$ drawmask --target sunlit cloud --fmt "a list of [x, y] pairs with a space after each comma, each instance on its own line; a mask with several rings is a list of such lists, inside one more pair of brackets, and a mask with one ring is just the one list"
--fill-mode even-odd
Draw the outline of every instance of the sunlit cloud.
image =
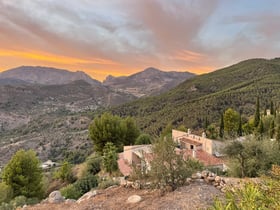
[[5, 57], [9, 56], [12, 57], [16, 57], [42, 61], [45, 61], [53, 63], [68, 64], [92, 64], [111, 65], [118, 65], [117, 63], [112, 61], [98, 58], [86, 59], [80, 59], [76, 58], [68, 57], [41, 52], [28, 52], [20, 51], [4, 50], [0, 50], [0, 56]]
[[172, 58], [178, 60], [180, 60], [190, 62], [197, 62], [195, 63], [203, 62], [203, 58], [204, 60], [206, 56], [202, 54], [196, 52], [185, 50], [181, 50], [177, 52], [176, 51], [175, 55], [170, 58]]

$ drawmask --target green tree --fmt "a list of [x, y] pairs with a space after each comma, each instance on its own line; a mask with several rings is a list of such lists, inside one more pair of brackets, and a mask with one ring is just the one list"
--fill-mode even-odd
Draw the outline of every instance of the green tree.
[[15, 197], [16, 196], [22, 195], [26, 197], [36, 197], [40, 198], [43, 194], [42, 176], [43, 177], [39, 159], [37, 158], [35, 152], [31, 150], [25, 151], [20, 149], [11, 159], [6, 166], [3, 173], [2, 178], [5, 183], [12, 188]]
[[239, 118], [239, 114], [234, 110], [230, 108], [226, 110], [224, 114], [224, 129], [230, 137], [232, 137], [236, 135], [238, 127]]
[[111, 175], [112, 173], [118, 169], [118, 161], [117, 163], [118, 157], [117, 150], [113, 143], [109, 142], [107, 142], [103, 150], [103, 164], [106, 172], [107, 172]]
[[219, 137], [222, 138], [224, 137], [224, 118], [222, 113], [221, 115], [220, 123], [219, 132]]
[[72, 172], [72, 168], [70, 163], [66, 161], [65, 160], [59, 169], [55, 174], [55, 178], [60, 179], [63, 181], [70, 183], [75, 181], [75, 180], [74, 176]]
[[13, 192], [11, 187], [6, 184], [2, 182], [0, 182], [0, 205], [3, 201], [4, 202], [8, 203], [12, 198], [13, 196]]
[[271, 101], [270, 106], [270, 114], [273, 115], [274, 115], [275, 112], [274, 107], [273, 101]]
[[126, 145], [133, 145], [135, 142], [137, 138], [140, 134], [140, 132], [136, 124], [135, 120], [131, 117], [128, 117], [123, 120], [122, 121], [122, 127], [124, 134], [123, 144]]
[[215, 125], [214, 124], [210, 124], [207, 128], [206, 133], [207, 137], [211, 139], [217, 139], [218, 135], [218, 133]]
[[276, 131], [276, 136], [275, 137], [276, 141], [278, 144], [279, 150], [280, 148], [280, 127], [278, 124]]
[[147, 134], [143, 134], [139, 135], [139, 136], [136, 140], [135, 144], [138, 145], [151, 144], [151, 136]]
[[254, 127], [257, 128], [259, 124], [260, 120], [260, 112], [259, 101], [259, 97], [257, 97], [256, 106], [256, 108], [254, 118]]
[[95, 151], [101, 154], [106, 143], [109, 142], [113, 143], [117, 148], [119, 152], [123, 149], [123, 145], [130, 145], [134, 143], [139, 134], [139, 131], [133, 119], [129, 117], [125, 119], [120, 118], [119, 116], [115, 116], [109, 113], [105, 113], [99, 117], [96, 117], [90, 125], [89, 128], [89, 135], [93, 142]]
[[263, 122], [261, 119], [257, 128], [257, 131], [261, 138], [263, 137], [264, 131], [264, 127]]
[[161, 133], [161, 137], [171, 137], [172, 135], [172, 130], [173, 128], [172, 123], [168, 123]]
[[202, 165], [197, 161], [189, 158], [185, 160], [183, 157], [183, 154], [177, 154], [175, 149], [176, 145], [174, 141], [170, 138], [159, 139], [152, 147], [153, 155], [153, 159], [150, 164], [151, 164], [151, 169], [149, 173], [152, 181], [155, 187], [161, 188], [170, 187], [174, 190], [178, 187], [184, 185], [187, 177], [191, 176], [193, 172], [202, 168]]
[[243, 131], [242, 130], [242, 126], [241, 113], [239, 115], [239, 121], [238, 128], [237, 132], [238, 136], [242, 136]]
[[275, 131], [275, 124], [273, 118], [270, 123], [269, 130], [269, 135], [271, 139], [274, 137]]

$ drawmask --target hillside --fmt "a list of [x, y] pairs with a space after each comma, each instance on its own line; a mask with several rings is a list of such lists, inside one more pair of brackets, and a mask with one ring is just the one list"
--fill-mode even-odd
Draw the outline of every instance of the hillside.
[[1, 73], [0, 74], [0, 79], [6, 79], [21, 80], [27, 83], [35, 84], [48, 85], [58, 85], [70, 83], [74, 81], [81, 80], [83, 80], [92, 85], [100, 85], [102, 84], [98, 81], [93, 79], [85, 73], [81, 71], [73, 72], [67, 70], [48, 67], [34, 66], [23, 66], [7, 70]]
[[197, 76], [185, 81], [175, 88], [158, 96], [140, 99], [114, 108], [111, 112], [124, 116], [131, 115], [135, 117], [142, 129], [147, 132], [157, 136], [160, 132], [169, 122], [176, 126], [182, 124], [188, 127], [195, 128], [202, 128], [206, 115], [210, 122], [217, 122], [221, 113], [227, 108], [231, 107], [241, 112], [244, 118], [253, 114], [255, 105], [256, 97], [259, 96], [262, 110], [273, 100], [277, 106], [280, 101], [280, 58], [270, 60], [262, 59], [254, 59], [243, 61], [234, 65], [206, 74]]
[[194, 77], [196, 75], [188, 72], [177, 72], [173, 71], [167, 72], [163, 71], [150, 67], [145, 70], [129, 76], [125, 76], [117, 77], [109, 76], [104, 80], [103, 84], [113, 89], [116, 89], [122, 92], [129, 93], [134, 95], [138, 97], [146, 96], [157, 95], [171, 89], [187, 79]]

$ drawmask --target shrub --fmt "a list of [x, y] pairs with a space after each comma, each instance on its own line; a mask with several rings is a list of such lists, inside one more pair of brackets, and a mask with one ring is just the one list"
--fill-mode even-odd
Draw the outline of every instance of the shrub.
[[74, 184], [71, 184], [67, 185], [68, 186], [61, 188], [63, 189], [60, 189], [61, 194], [66, 198], [69, 199], [78, 199], [82, 194], [77, 188]]
[[14, 208], [19, 207], [21, 207], [25, 205], [26, 203], [27, 205], [27, 198], [24, 196], [18, 196], [14, 198], [10, 203]]
[[104, 180], [99, 183], [98, 186], [99, 189], [105, 189], [111, 186], [115, 185], [119, 185], [119, 182], [115, 180], [109, 179], [108, 180]]
[[80, 192], [82, 193], [80, 194], [83, 194], [89, 191], [93, 188], [98, 186], [98, 182], [96, 176], [88, 174], [89, 175], [87, 175], [74, 183], [75, 188]]
[[139, 136], [138, 137], [135, 142], [135, 145], [138, 145], [151, 144], [151, 139], [150, 135], [146, 134], [142, 134]]
[[87, 173], [95, 175], [101, 171], [102, 157], [98, 156], [94, 156], [96, 157], [89, 158], [86, 163], [87, 165]]
[[12, 198], [13, 196], [13, 192], [11, 187], [4, 183], [0, 183], [0, 203], [7, 202], [9, 202]]
[[60, 179], [63, 181], [69, 182], [70, 183], [74, 181], [75, 181], [75, 179], [72, 173], [71, 165], [67, 162], [65, 161], [63, 164], [55, 174], [54, 173], [55, 178]]

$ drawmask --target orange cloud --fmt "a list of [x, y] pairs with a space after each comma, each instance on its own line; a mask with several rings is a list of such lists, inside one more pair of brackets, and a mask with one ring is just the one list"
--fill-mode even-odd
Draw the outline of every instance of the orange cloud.
[[43, 61], [54, 63], [65, 64], [91, 64], [110, 65], [117, 65], [119, 64], [111, 60], [104, 59], [98, 58], [86, 59], [82, 59], [57, 55], [52, 54], [38, 51], [27, 52], [23, 51], [4, 50], [0, 50], [0, 56], [4, 57], [8, 56], [9, 57], [16, 57], [34, 60]]
[[200, 61], [205, 58], [205, 55], [191, 51], [185, 50], [181, 50], [177, 52], [176, 52], [174, 56], [172, 56], [173, 59], [185, 61], [190, 62], [196, 62]]

